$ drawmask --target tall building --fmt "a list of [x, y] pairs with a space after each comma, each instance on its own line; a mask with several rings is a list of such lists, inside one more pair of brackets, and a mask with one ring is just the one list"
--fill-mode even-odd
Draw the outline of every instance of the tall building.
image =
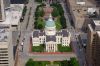
[[88, 42], [87, 43], [86, 54], [88, 66], [100, 66], [100, 20], [94, 20], [90, 23], [92, 24], [88, 24], [88, 41], [87, 39]]
[[5, 11], [4, 6], [4, 1], [2, 0], [0, 0], [0, 21], [4, 21], [5, 19], [5, 12], [4, 9]]
[[2, 0], [4, 1], [4, 5], [5, 9], [9, 8], [10, 6], [10, 0]]
[[[23, 4], [10, 4], [9, 0], [0, 0], [0, 66], [14, 66], [15, 62], [17, 63], [16, 60], [17, 62], [16, 55], [16, 48], [15, 48], [17, 44], [16, 41], [17, 43], [18, 35], [17, 36], [18, 32], [17, 30], [20, 28], [19, 25], [20, 19], [22, 15], [22, 13], [24, 6]], [[13, 31], [16, 31], [16, 35], [16, 39], [14, 38], [15, 36], [13, 37], [12, 38], [13, 34]], [[15, 41], [16, 42], [13, 42], [13, 38]]]
[[41, 31], [42, 30], [34, 30], [32, 34], [32, 42], [33, 46], [38, 46], [42, 44], [46, 45], [45, 46], [45, 48], [43, 48], [47, 51], [45, 52], [54, 52], [58, 51], [58, 46], [57, 48], [58, 44], [61, 44], [63, 46], [68, 46], [69, 48], [70, 44], [70, 39], [71, 35], [70, 32], [69, 32], [65, 29], [60, 30], [58, 31], [56, 30], [56, 26], [54, 20], [53, 20], [51, 15], [50, 15], [48, 20], [44, 23], [47, 23], [45, 25], [45, 29]]
[[[93, 4], [96, 2], [92, 2], [88, 0], [65, 0], [67, 4], [67, 8], [68, 7], [70, 11], [69, 11], [71, 15], [72, 18], [70, 18], [70, 22], [71, 21], [73, 26], [77, 29], [79, 30], [84, 29], [85, 29], [88, 23], [88, 21], [86, 20], [88, 16], [87, 17], [88, 10], [89, 8], [93, 8], [97, 5]], [[94, 0], [92, 0], [92, 1], [93, 1]]]
[[1, 27], [0, 25], [0, 66], [14, 66], [14, 60], [13, 51], [12, 40], [11, 37], [12, 39], [11, 34], [12, 34], [10, 29], [8, 28], [10, 27]]
[[10, 6], [10, 0], [0, 0], [0, 21], [4, 21], [6, 17], [5, 13], [5, 9], [9, 8]]

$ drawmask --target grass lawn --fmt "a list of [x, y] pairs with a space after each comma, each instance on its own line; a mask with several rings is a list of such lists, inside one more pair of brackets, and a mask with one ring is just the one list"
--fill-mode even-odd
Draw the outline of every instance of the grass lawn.
[[60, 61], [56, 61], [52, 62], [48, 61], [34, 61], [33, 59], [29, 59], [26, 64], [25, 66], [47, 66], [45, 65], [50, 66], [59, 66], [57, 65], [62, 66], [79, 66], [79, 64], [77, 60], [75, 59], [77, 58], [71, 58], [70, 61], [66, 60]]
[[58, 44], [58, 51], [63, 52], [71, 52], [72, 50], [72, 48], [71, 47], [63, 46], [60, 44]]
[[56, 61], [52, 62], [55, 64], [59, 64], [59, 66], [79, 66], [79, 64], [77, 60], [75, 59], [77, 58], [71, 58], [70, 61], [65, 60], [61, 61]]
[[45, 47], [43, 46], [45, 45], [41, 45], [39, 46], [32, 46], [32, 52], [43, 52]]
[[48, 61], [34, 61], [34, 66], [47, 66], [45, 65], [50, 64], [50, 62]]
[[26, 64], [25, 66], [46, 66], [46, 65], [51, 63], [48, 61], [34, 61], [33, 59], [29, 59]]

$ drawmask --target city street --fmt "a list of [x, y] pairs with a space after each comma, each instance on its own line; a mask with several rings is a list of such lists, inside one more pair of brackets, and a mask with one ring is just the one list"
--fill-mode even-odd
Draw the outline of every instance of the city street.
[[[85, 62], [86, 60], [85, 60], [85, 54], [82, 47], [80, 49], [79, 46], [82, 46], [82, 44], [80, 44], [78, 39], [78, 36], [80, 33], [83, 33], [83, 32], [80, 32], [74, 29], [73, 26], [72, 26], [70, 21], [73, 21], [73, 20], [71, 20], [72, 18], [71, 18], [71, 13], [69, 13], [69, 8], [67, 7], [68, 5], [66, 3], [63, 2], [63, 3], [61, 3], [64, 9], [65, 14], [64, 14], [66, 18], [67, 21], [66, 22], [67, 22], [67, 28], [70, 32], [71, 33], [71, 41], [72, 41], [72, 46], [78, 58], [80, 66], [84, 66], [85, 65]], [[70, 20], [69, 20], [70, 19]], [[79, 43], [79, 44], [78, 43]]]

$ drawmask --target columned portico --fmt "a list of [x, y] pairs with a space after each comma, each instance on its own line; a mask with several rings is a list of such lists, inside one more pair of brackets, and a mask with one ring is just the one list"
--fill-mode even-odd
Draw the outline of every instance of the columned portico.
[[57, 50], [57, 44], [46, 44], [46, 51], [49, 52], [56, 52]]

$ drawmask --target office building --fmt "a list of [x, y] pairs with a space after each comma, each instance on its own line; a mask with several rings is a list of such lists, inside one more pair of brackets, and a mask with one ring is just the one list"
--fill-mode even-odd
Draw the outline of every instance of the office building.
[[70, 14], [72, 18], [70, 18], [70, 20], [75, 28], [79, 30], [86, 28], [87, 24], [88, 24], [88, 21], [86, 19], [89, 17], [87, 16], [89, 8], [95, 8], [96, 7], [95, 2], [94, 0], [89, 1], [91, 0], [65, 0], [67, 4], [68, 9], [69, 7], [70, 13]]
[[86, 57], [88, 65], [89, 66], [100, 66], [100, 59], [99, 61], [100, 57], [100, 20], [96, 19], [94, 20], [92, 20], [91, 24], [88, 24], [88, 33], [87, 37], [88, 35], [87, 46], [86, 51], [86, 55], [87, 59]]
[[0, 26], [0, 66], [14, 66], [14, 62], [13, 49], [12, 40], [11, 37], [12, 39], [11, 33], [12, 35], [10, 28], [9, 30], [9, 26]]

